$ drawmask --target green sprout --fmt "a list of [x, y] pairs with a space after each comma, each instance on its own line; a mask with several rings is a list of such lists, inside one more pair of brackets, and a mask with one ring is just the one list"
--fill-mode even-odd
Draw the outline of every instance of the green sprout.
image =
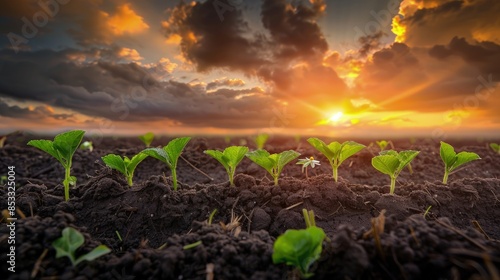
[[70, 173], [72, 162], [72, 158], [75, 152], [79, 146], [81, 142], [84, 135], [85, 131], [79, 130], [75, 130], [67, 132], [56, 135], [53, 141], [49, 140], [31, 140], [26, 144], [37, 148], [48, 153], [56, 159], [61, 163], [65, 170], [65, 178], [63, 182], [64, 188], [64, 192], [65, 200], [68, 201], [69, 199], [69, 185], [76, 185], [76, 177], [70, 175]]
[[232, 146], [226, 148], [223, 152], [216, 150], [205, 150], [204, 153], [209, 155], [218, 161], [223, 165], [227, 172], [229, 179], [230, 185], [234, 187], [234, 179], [235, 171], [237, 166], [242, 160], [245, 156], [248, 151], [248, 147], [242, 146]]
[[5, 144], [7, 137], [8, 136], [0, 136], [0, 148], [3, 148]]
[[245, 154], [247, 157], [258, 165], [262, 167], [267, 170], [274, 180], [274, 185], [277, 186], [278, 184], [278, 179], [285, 165], [300, 156], [300, 153], [292, 150], [284, 151], [278, 154], [271, 154], [265, 150], [261, 149]]
[[104, 245], [100, 245], [88, 253], [77, 258], [76, 258], [75, 254], [78, 248], [84, 244], [84, 236], [80, 232], [75, 229], [70, 227], [66, 227], [62, 232], [62, 236], [54, 241], [52, 245], [56, 250], [56, 258], [64, 257], [68, 257], [73, 265], [76, 266], [83, 261], [92, 261], [102, 256], [111, 252], [111, 251], [108, 247]]
[[381, 152], [382, 151], [386, 149], [386, 148], [390, 143], [390, 141], [382, 140], [378, 141], [375, 141], [378, 146], [379, 146]]
[[291, 229], [288, 230], [277, 238], [273, 246], [273, 253], [272, 258], [274, 264], [285, 263], [293, 266], [299, 270], [301, 277], [306, 278], [313, 276], [313, 273], [309, 273], [310, 266], [320, 257], [322, 250], [322, 245], [326, 235], [323, 230], [315, 225], [314, 216], [312, 210], [308, 213], [306, 209], [303, 209], [303, 213], [306, 224], [306, 229], [297, 230]]
[[225, 143], [228, 144], [231, 142], [231, 137], [229, 136], [225, 136], [224, 139]]
[[7, 182], [8, 177], [6, 175], [2, 175], [1, 177], [0, 175], [0, 184], [3, 185]]
[[93, 149], [93, 145], [92, 141], [85, 141], [80, 145], [80, 149], [83, 150], [90, 150], [88, 151], [92, 152], [94, 148]]
[[441, 141], [440, 151], [440, 155], [445, 165], [445, 168], [443, 180], [443, 184], [447, 184], [449, 174], [457, 168], [465, 164], [474, 160], [480, 159], [479, 155], [475, 153], [471, 152], [467, 152], [463, 151], [457, 154], [454, 149], [451, 145]]
[[341, 144], [336, 141], [331, 143], [327, 145], [321, 140], [317, 138], [309, 138], [307, 141], [315, 148], [320, 152], [328, 159], [333, 170], [333, 177], [336, 183], [338, 180], [338, 169], [341, 164], [348, 158], [365, 148], [365, 145], [360, 144], [353, 141], [346, 141]]
[[131, 159], [126, 156], [122, 157], [118, 155], [112, 154], [107, 155], [102, 157], [102, 159], [107, 166], [118, 171], [124, 175], [126, 179], [129, 186], [133, 186], [133, 180], [134, 172], [139, 163], [143, 161], [147, 156], [147, 155], [143, 153], [139, 153], [131, 158]]
[[254, 139], [256, 146], [257, 149], [263, 149], [265, 144], [269, 138], [269, 135], [264, 133], [260, 134], [258, 134]]
[[183, 246], [183, 250], [187, 250], [195, 248], [199, 246], [200, 245], [202, 245], [202, 241], [201, 240], [196, 242]]
[[399, 152], [399, 153], [393, 150], [386, 151], [382, 151], [379, 156], [375, 156], [372, 160], [372, 166], [379, 171], [384, 174], [389, 175], [391, 179], [390, 192], [391, 196], [393, 193], [394, 195], [396, 178], [398, 177], [400, 173], [419, 153], [419, 151], [408, 150]]
[[177, 191], [177, 178], [176, 169], [178, 160], [184, 148], [187, 144], [191, 138], [189, 137], [183, 137], [181, 138], [177, 138], [170, 141], [167, 145], [162, 148], [149, 148], [142, 151], [142, 153], [157, 159], [165, 163], [170, 170], [172, 175], [173, 189]]
[[489, 145], [492, 150], [498, 154], [500, 154], [500, 145], [496, 143], [490, 143]]
[[143, 135], [140, 135], [138, 138], [144, 143], [147, 148], [149, 148], [154, 139], [155, 135], [151, 132], [149, 132]]

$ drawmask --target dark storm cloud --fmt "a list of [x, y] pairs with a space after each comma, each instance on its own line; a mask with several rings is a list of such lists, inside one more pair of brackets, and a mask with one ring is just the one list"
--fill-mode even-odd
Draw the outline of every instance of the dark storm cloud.
[[0, 98], [0, 116], [12, 118], [26, 119], [35, 120], [43, 120], [49, 118], [60, 120], [69, 120], [73, 118], [73, 114], [55, 114], [51, 108], [44, 106], [40, 106], [25, 108], [15, 105], [9, 105]]
[[[269, 107], [276, 103], [259, 88], [241, 89], [220, 89], [207, 94], [204, 85], [183, 83], [173, 81], [161, 82], [148, 75], [147, 69], [137, 64], [129, 63], [112, 63], [108, 61], [68, 62], [67, 57], [84, 57], [87, 53], [74, 50], [60, 51], [20, 52], [13, 56], [13, 51], [3, 50], [0, 54], [0, 76], [0, 97], [9, 98], [29, 105], [31, 101], [36, 101], [55, 108], [64, 108], [88, 116], [119, 121], [144, 121], [169, 120], [192, 126], [228, 127], [241, 128], [242, 122], [247, 127], [265, 126], [271, 115]], [[3, 115], [16, 116], [33, 116], [36, 112], [39, 116], [44, 107], [36, 108], [32, 111], [18, 107], [9, 107], [2, 103], [1, 107]], [[60, 114], [51, 116], [60, 119], [68, 116]], [[142, 77], [147, 77], [147, 83], [143, 83]]]
[[273, 46], [277, 51], [275, 55], [279, 58], [292, 59], [323, 55], [328, 49], [328, 45], [319, 26], [316, 21], [324, 12], [326, 5], [323, 1], [314, 1], [312, 8], [299, 2], [296, 6], [292, 6], [287, 0], [263, 0], [261, 13], [263, 26], [270, 32], [272, 40]]

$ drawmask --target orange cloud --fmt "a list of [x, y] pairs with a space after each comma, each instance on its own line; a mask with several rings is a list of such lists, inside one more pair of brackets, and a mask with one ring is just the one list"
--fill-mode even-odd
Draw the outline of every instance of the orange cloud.
[[143, 60], [144, 59], [139, 53], [137, 50], [129, 48], [121, 48], [118, 52], [118, 56], [121, 58], [128, 60], [133, 61]]
[[123, 4], [125, 5], [118, 6], [116, 12], [113, 16], [109, 17], [107, 23], [111, 31], [115, 35], [122, 35], [126, 33], [134, 34], [139, 33], [149, 28], [149, 25], [144, 22], [144, 18], [140, 16], [132, 9], [130, 4]]

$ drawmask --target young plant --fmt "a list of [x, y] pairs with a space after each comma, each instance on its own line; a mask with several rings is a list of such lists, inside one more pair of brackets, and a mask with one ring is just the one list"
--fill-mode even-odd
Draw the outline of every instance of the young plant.
[[263, 149], [265, 144], [267, 141], [269, 137], [269, 135], [267, 134], [260, 134], [255, 137], [255, 142], [257, 149]]
[[500, 145], [496, 143], [490, 143], [489, 145], [492, 150], [498, 154], [500, 154]]
[[56, 159], [61, 163], [65, 170], [65, 177], [63, 182], [65, 199], [66, 201], [69, 200], [69, 185], [76, 185], [76, 177], [70, 175], [70, 173], [72, 162], [72, 158], [76, 150], [79, 146], [81, 142], [84, 135], [85, 131], [79, 130], [75, 130], [63, 133], [56, 136], [53, 141], [49, 140], [31, 140], [26, 144], [37, 148], [48, 153]]
[[76, 266], [83, 261], [92, 261], [102, 256], [111, 252], [111, 251], [108, 247], [104, 245], [100, 245], [88, 253], [77, 258], [75, 254], [78, 248], [84, 244], [84, 236], [80, 232], [75, 229], [70, 227], [65, 227], [62, 232], [62, 236], [54, 241], [52, 245], [56, 250], [56, 258], [64, 257], [68, 257], [73, 265]]
[[139, 139], [145, 144], [147, 148], [149, 148], [151, 144], [154, 139], [155, 135], [151, 132], [149, 132], [147, 133], [139, 136]]
[[385, 140], [380, 140], [382, 141], [376, 141], [376, 143], [380, 149], [380, 151], [381, 151], [385, 150], [387, 146], [388, 146], [390, 142]]
[[112, 154], [107, 155], [102, 157], [102, 159], [107, 166], [118, 171], [124, 175], [126, 179], [129, 186], [133, 186], [133, 177], [135, 169], [138, 165], [141, 162], [148, 156], [143, 153], [139, 153], [131, 158], [131, 159], [126, 156], [122, 157], [118, 155]]
[[229, 179], [230, 185], [234, 187], [234, 181], [233, 183], [235, 171], [237, 166], [245, 156], [248, 151], [248, 147], [242, 146], [232, 146], [226, 148], [223, 152], [216, 150], [205, 150], [204, 153], [209, 155], [218, 161], [223, 165], [227, 172]]
[[443, 180], [443, 184], [447, 184], [449, 174], [457, 168], [465, 164], [474, 160], [481, 159], [476, 153], [463, 151], [457, 154], [454, 149], [451, 145], [441, 141], [440, 151], [440, 155], [445, 165], [445, 168]]
[[419, 151], [408, 150], [406, 151], [397, 152], [393, 150], [389, 150], [380, 152], [380, 155], [372, 158], [372, 166], [376, 169], [382, 173], [390, 176], [391, 180], [390, 190], [390, 194], [394, 194], [396, 178], [398, 177], [400, 173], [419, 153]]
[[265, 150], [261, 149], [245, 154], [247, 157], [258, 165], [262, 167], [267, 170], [274, 180], [274, 185], [277, 186], [278, 184], [278, 179], [285, 165], [300, 156], [300, 153], [292, 150], [284, 151], [278, 154], [271, 154]]
[[80, 149], [83, 150], [89, 150], [91, 153], [93, 150], [93, 143], [90, 141], [85, 141], [80, 145]]
[[314, 275], [308, 271], [310, 267], [320, 256], [322, 251], [322, 245], [326, 235], [322, 229], [315, 226], [314, 218], [314, 214], [311, 210], [309, 213], [303, 208], [303, 213], [306, 224], [306, 229], [296, 230], [290, 229], [288, 230], [277, 238], [273, 246], [273, 253], [272, 258], [274, 264], [285, 263], [293, 266], [297, 268], [303, 278], [308, 278]]
[[142, 153], [157, 159], [165, 163], [170, 170], [172, 175], [173, 189], [177, 191], [177, 178], [176, 169], [178, 160], [184, 148], [187, 144], [191, 138], [189, 137], [183, 137], [181, 138], [177, 138], [170, 141], [167, 145], [162, 148], [149, 148], [142, 151]]
[[328, 145], [327, 145], [321, 140], [317, 138], [309, 138], [307, 141], [315, 148], [320, 152], [328, 159], [333, 170], [333, 177], [336, 182], [338, 181], [338, 168], [345, 160], [358, 152], [366, 146], [352, 141], [347, 141], [340, 144], [338, 141], [332, 142]]

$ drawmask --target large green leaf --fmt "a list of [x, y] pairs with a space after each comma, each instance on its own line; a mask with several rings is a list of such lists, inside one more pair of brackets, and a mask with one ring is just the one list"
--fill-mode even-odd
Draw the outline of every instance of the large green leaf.
[[107, 155], [102, 157], [103, 162], [108, 166], [111, 168], [116, 170], [120, 172], [126, 176], [127, 174], [127, 167], [124, 161], [121, 156], [113, 154], [109, 154]]
[[277, 163], [278, 165], [278, 174], [281, 174], [282, 170], [283, 170], [284, 166], [301, 155], [297, 152], [292, 150], [287, 150], [289, 151], [284, 151], [279, 154], [278, 157]]
[[124, 160], [126, 167], [127, 172], [129, 176], [132, 175], [133, 175], [134, 171], [139, 163], [141, 163], [146, 157], [147, 159], [147, 154], [140, 153], [132, 157], [132, 159], [125, 157]]
[[53, 145], [53, 141], [49, 140], [31, 140], [26, 144], [32, 146], [41, 150], [49, 154], [59, 161], [62, 164], [64, 164], [62, 160], [61, 155], [54, 149]]
[[86, 254], [81, 256], [75, 261], [74, 265], [76, 265], [83, 261], [92, 261], [98, 258], [111, 252], [111, 250], [105, 245], [99, 245], [99, 246], [95, 248], [90, 252]]
[[308, 277], [312, 275], [309, 271], [310, 266], [320, 257], [322, 250], [322, 243], [326, 235], [322, 229], [314, 226], [311, 226], [306, 229], [298, 230], [288, 230], [282, 235], [277, 238], [274, 244], [272, 258], [274, 264], [285, 263], [288, 265], [293, 265], [299, 269], [304, 277]]
[[372, 164], [374, 168], [375, 168], [382, 173], [385, 174], [392, 176], [396, 173], [399, 167], [400, 163], [400, 161], [397, 156], [386, 154], [387, 155], [382, 155], [376, 156], [372, 158]]
[[248, 147], [242, 146], [230, 146], [225, 149], [223, 153], [223, 156], [228, 164], [232, 169], [235, 169], [236, 167], [243, 159], [248, 152], [249, 151]]
[[178, 159], [180, 156], [183, 150], [189, 141], [190, 141], [191, 137], [180, 137], [182, 138], [177, 138], [170, 141], [167, 145], [167, 146], [163, 147], [164, 151], [168, 154], [168, 157], [170, 161], [171, 166], [176, 169]]
[[355, 154], [364, 148], [366, 146], [353, 141], [347, 141], [342, 144], [342, 145], [340, 153], [338, 165], [339, 165], [348, 158]]
[[262, 167], [266, 170], [272, 175], [274, 175], [273, 174], [272, 170], [275, 165], [276, 161], [271, 158], [270, 159], [270, 154], [265, 150], [260, 149], [247, 153], [246, 155], [247, 157], [258, 165]]
[[170, 160], [169, 156], [165, 151], [164, 149], [160, 148], [148, 148], [140, 152], [166, 163], [169, 168], [172, 168], [171, 160]]
[[451, 145], [442, 141], [441, 142], [440, 151], [440, 155], [444, 163], [447, 168], [452, 166], [454, 163], [456, 159], [456, 153]]
[[317, 138], [309, 138], [307, 141], [316, 149], [324, 155], [329, 161], [333, 160], [333, 159], [335, 155], [325, 143], [321, 140]]
[[79, 130], [69, 131], [58, 135], [54, 137], [53, 145], [54, 149], [58, 151], [61, 155], [61, 156], [65, 161], [66, 167], [70, 163], [74, 153], [78, 149], [85, 133], [85, 131]]
[[406, 151], [402, 151], [398, 154], [398, 158], [400, 162], [400, 164], [398, 170], [399, 171], [403, 170], [403, 168], [411, 162], [419, 153], [419, 151], [407, 150]]
[[229, 172], [229, 158], [225, 157], [223, 152], [216, 150], [205, 150], [204, 153], [211, 156], [212, 157], [222, 164], [226, 170], [227, 171]]
[[480, 159], [479, 155], [475, 153], [471, 152], [467, 152], [463, 151], [464, 152], [461, 152], [456, 155], [456, 159], [452, 166], [450, 166], [450, 172], [462, 165], [472, 161]]

